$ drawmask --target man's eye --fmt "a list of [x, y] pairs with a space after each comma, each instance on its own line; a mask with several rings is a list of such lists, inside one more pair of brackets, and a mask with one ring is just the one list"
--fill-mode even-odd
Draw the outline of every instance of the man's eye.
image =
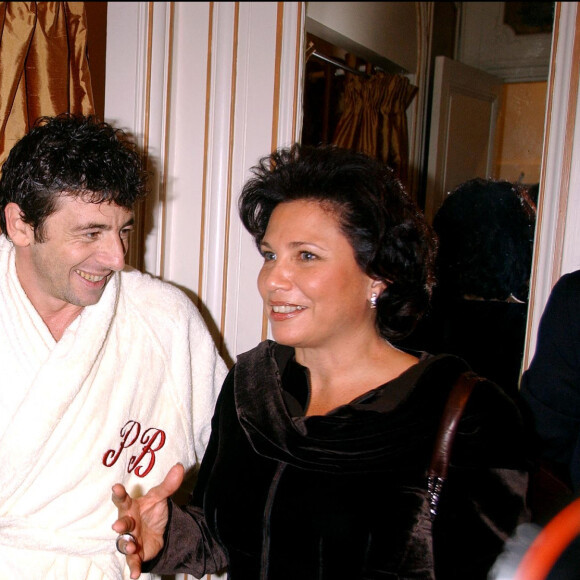
[[128, 228], [121, 230], [120, 235], [123, 239], [125, 239], [129, 237], [133, 230], [132, 228]]
[[85, 235], [86, 237], [90, 239], [97, 239], [100, 233], [101, 232], [97, 231], [95, 232], [87, 232]]

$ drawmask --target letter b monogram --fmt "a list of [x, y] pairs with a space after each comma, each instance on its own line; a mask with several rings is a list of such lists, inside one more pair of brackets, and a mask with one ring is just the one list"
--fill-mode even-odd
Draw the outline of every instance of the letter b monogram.
[[145, 430], [141, 436], [141, 425], [136, 421], [130, 420], [123, 427], [120, 432], [121, 440], [117, 449], [110, 449], [104, 454], [102, 462], [105, 466], [110, 467], [116, 463], [124, 449], [127, 449], [136, 445], [141, 447], [139, 451], [136, 455], [132, 455], [129, 461], [128, 472], [133, 472], [139, 477], [145, 477], [152, 469], [155, 463], [156, 458], [156, 454], [164, 445], [166, 440], [166, 436], [163, 430], [156, 428], [150, 428]]

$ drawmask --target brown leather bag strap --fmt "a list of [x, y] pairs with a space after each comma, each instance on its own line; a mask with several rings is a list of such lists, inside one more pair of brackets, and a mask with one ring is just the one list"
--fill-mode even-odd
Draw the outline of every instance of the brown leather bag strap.
[[451, 390], [443, 412], [432, 455], [428, 476], [428, 485], [431, 519], [433, 520], [437, 512], [437, 507], [442, 487], [447, 475], [452, 446], [459, 422], [470, 395], [476, 383], [484, 379], [471, 371], [466, 371], [460, 375]]

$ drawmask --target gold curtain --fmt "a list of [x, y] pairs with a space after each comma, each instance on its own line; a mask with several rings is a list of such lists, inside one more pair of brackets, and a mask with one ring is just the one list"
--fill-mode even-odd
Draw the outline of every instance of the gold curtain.
[[372, 157], [383, 161], [390, 165], [403, 183], [407, 186], [408, 170], [408, 131], [406, 111], [419, 89], [412, 85], [406, 77], [378, 72], [367, 78], [348, 73], [345, 81], [344, 98], [344, 108], [335, 130], [332, 142], [341, 147], [361, 151]]
[[87, 51], [87, 22], [84, 2], [0, 2], [0, 168], [11, 147], [23, 136], [40, 116], [51, 116], [67, 112], [78, 114], [95, 114]]

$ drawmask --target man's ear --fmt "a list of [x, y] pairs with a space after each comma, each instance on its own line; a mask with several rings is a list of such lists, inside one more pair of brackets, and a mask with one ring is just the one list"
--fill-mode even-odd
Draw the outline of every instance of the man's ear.
[[34, 240], [34, 231], [33, 227], [25, 222], [22, 218], [22, 213], [20, 207], [15, 202], [9, 202], [5, 208], [6, 234], [16, 246], [29, 246]]

